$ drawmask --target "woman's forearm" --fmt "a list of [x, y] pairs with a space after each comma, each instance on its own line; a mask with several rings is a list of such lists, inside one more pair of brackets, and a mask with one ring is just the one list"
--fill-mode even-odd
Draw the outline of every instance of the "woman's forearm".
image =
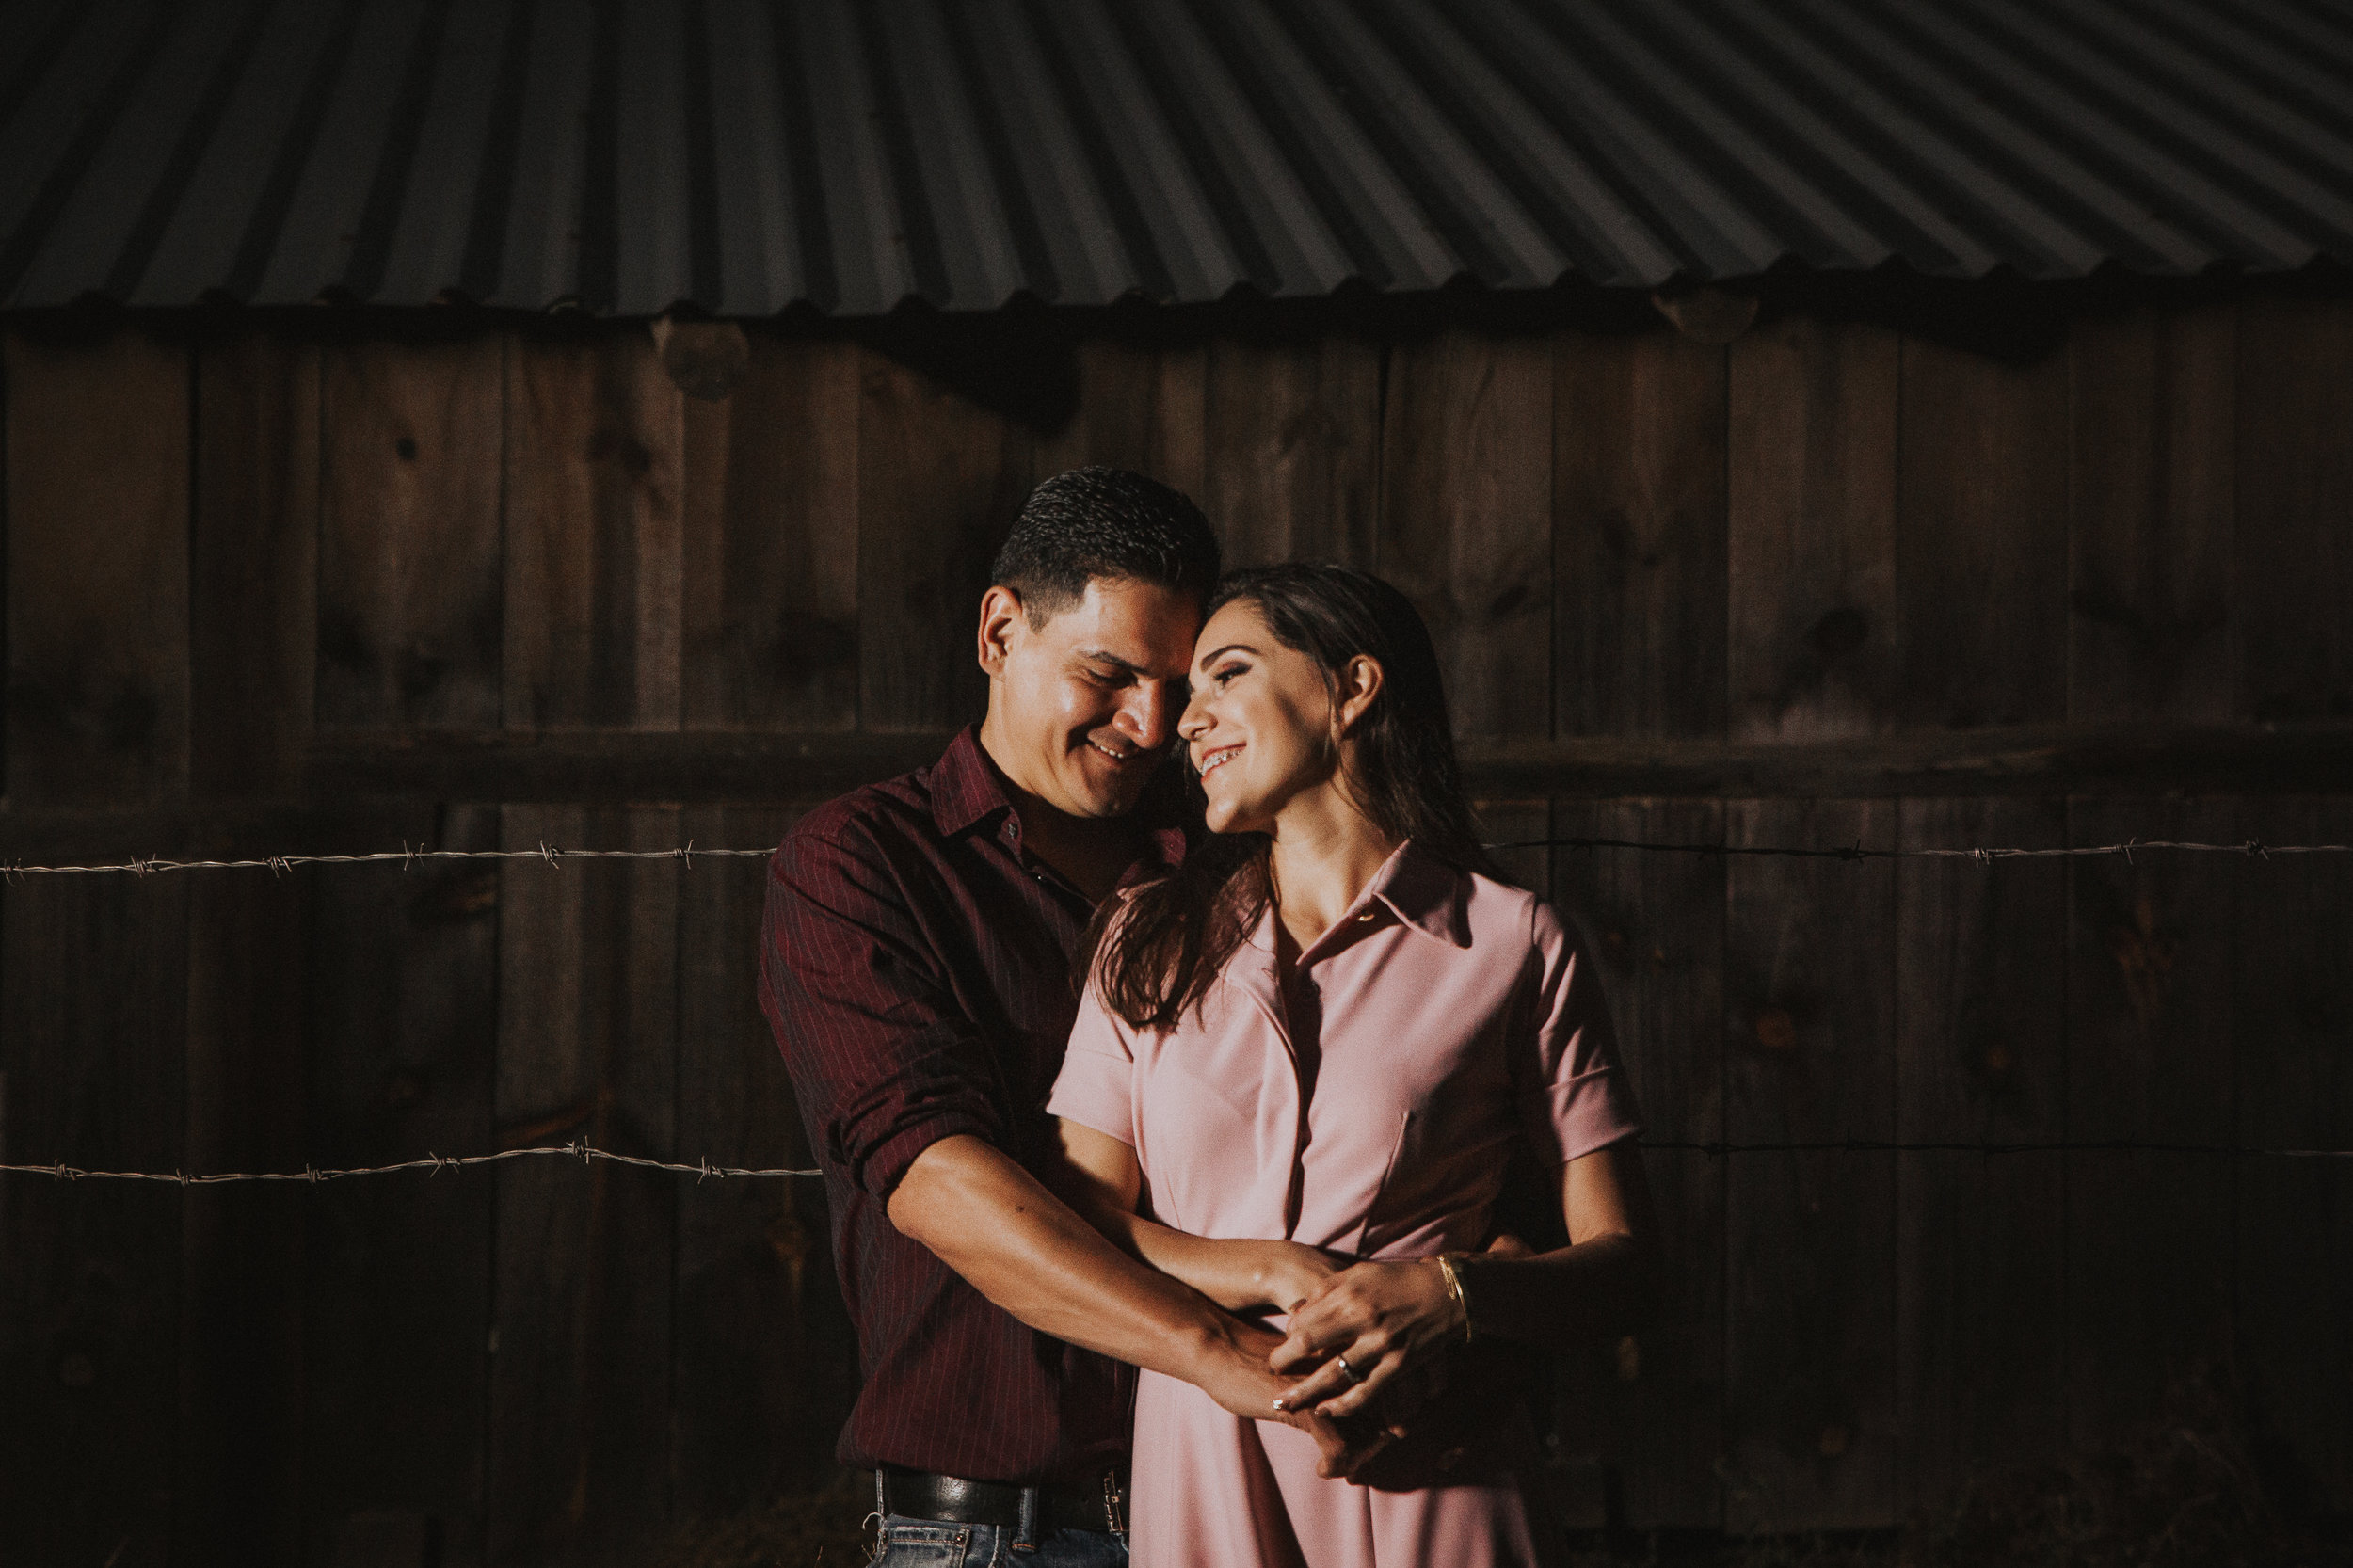
[[1182, 1232], [1099, 1200], [1081, 1204], [1081, 1211], [1117, 1246], [1149, 1266], [1177, 1279], [1228, 1311], [1241, 1312], [1288, 1307], [1296, 1301], [1276, 1301], [1282, 1291], [1273, 1251], [1282, 1243], [1205, 1238]]
[[1551, 1345], [1638, 1331], [1649, 1315], [1658, 1295], [1657, 1271], [1647, 1247], [1632, 1234], [1610, 1234], [1548, 1253], [1511, 1259], [1477, 1254], [1454, 1262], [1472, 1335]]

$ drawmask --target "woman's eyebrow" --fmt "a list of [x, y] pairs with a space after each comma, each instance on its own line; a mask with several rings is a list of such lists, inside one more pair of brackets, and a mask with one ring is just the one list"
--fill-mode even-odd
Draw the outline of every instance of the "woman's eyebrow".
[[1228, 652], [1241, 652], [1246, 654], [1254, 654], [1257, 651], [1250, 645], [1236, 643], [1225, 645], [1210, 652], [1201, 655], [1195, 662], [1195, 668], [1205, 667], [1215, 659]]

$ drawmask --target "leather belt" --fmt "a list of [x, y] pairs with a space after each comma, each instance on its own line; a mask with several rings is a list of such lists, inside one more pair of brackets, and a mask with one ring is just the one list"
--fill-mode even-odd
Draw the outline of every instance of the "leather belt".
[[883, 1512], [913, 1519], [982, 1525], [1016, 1529], [1022, 1528], [1025, 1493], [1033, 1499], [1029, 1526], [1038, 1537], [1059, 1529], [1122, 1531], [1126, 1527], [1125, 1478], [1108, 1470], [1096, 1484], [1058, 1483], [1031, 1488], [886, 1466], [876, 1472]]

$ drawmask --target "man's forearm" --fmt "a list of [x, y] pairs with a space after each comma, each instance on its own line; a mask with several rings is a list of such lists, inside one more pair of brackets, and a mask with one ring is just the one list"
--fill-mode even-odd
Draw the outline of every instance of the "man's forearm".
[[[995, 1304], [1039, 1332], [1188, 1382], [1204, 1383], [1215, 1368], [1229, 1376], [1247, 1362], [1259, 1367], [1279, 1336], [1232, 1319], [1195, 1290], [1125, 1254], [1011, 1158], [980, 1138], [961, 1134], [935, 1144], [917, 1159], [889, 1198], [888, 1216], [901, 1231], [931, 1249]], [[1267, 1373], [1269, 1399], [1278, 1380]]]

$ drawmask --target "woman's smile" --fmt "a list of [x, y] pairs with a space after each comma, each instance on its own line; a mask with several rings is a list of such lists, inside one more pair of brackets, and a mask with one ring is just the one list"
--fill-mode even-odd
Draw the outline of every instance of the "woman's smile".
[[1197, 767], [1198, 774], [1205, 778], [1213, 771], [1239, 754], [1243, 747], [1241, 744], [1236, 744], [1213, 748], [1202, 753]]

